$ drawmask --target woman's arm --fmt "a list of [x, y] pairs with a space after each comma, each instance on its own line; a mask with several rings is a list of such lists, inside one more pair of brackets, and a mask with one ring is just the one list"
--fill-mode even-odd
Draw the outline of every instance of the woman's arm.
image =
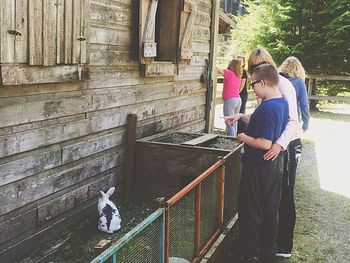
[[217, 72], [222, 75], [224, 75], [224, 69], [220, 68], [217, 67]]
[[307, 91], [306, 86], [304, 80], [300, 79], [300, 85], [299, 96], [298, 100], [299, 102], [302, 120], [303, 122], [302, 127], [303, 131], [307, 130], [309, 126], [309, 118], [310, 120], [309, 113], [309, 107]]

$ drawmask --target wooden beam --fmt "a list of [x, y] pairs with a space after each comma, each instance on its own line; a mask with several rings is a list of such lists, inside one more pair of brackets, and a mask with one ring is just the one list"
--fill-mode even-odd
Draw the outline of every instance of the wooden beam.
[[333, 80], [346, 81], [350, 81], [350, 76], [342, 76], [330, 75], [314, 74], [309, 74], [305, 77], [310, 79], [325, 80]]
[[[210, 55], [209, 62], [212, 70], [213, 88], [212, 94], [212, 98], [215, 98], [215, 96], [217, 88], [217, 82], [216, 61], [217, 54], [218, 38], [219, 25], [220, 7], [220, 1], [213, 0], [212, 2], [211, 27], [211, 34], [210, 41], [211, 39]], [[215, 117], [215, 105], [216, 104], [212, 103], [209, 118], [209, 127], [208, 131], [209, 133], [213, 131], [214, 127]]]
[[30, 66], [23, 64], [4, 64], [0, 65], [1, 81], [0, 85], [21, 85], [45, 83], [66, 82], [77, 81], [89, 78], [89, 66], [85, 65], [63, 65], [52, 67]]
[[175, 74], [175, 64], [171, 62], [158, 62], [158, 61], [151, 64], [145, 64], [143, 67], [143, 73], [145, 77], [159, 77], [174, 76]]
[[204, 135], [186, 142], [182, 143], [184, 145], [192, 145], [190, 146], [198, 145], [204, 142], [215, 138], [219, 136], [216, 134], [206, 134]]

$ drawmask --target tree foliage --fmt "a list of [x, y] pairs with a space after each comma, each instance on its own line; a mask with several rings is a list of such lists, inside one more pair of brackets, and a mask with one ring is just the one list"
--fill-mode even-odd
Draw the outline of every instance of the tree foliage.
[[292, 55], [299, 58], [309, 73], [320, 73], [340, 75], [350, 75], [350, 2], [347, 0], [334, 0], [330, 1], [322, 0], [263, 0], [257, 1], [249, 0], [245, 2], [247, 13], [241, 17], [237, 17], [237, 28], [233, 30], [231, 46], [237, 53], [243, 53], [248, 54], [257, 47], [264, 46], [270, 51], [277, 63], [281, 63], [285, 58]]

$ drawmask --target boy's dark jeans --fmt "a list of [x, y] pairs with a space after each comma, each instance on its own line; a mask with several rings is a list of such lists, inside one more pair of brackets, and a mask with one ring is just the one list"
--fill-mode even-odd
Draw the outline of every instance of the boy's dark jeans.
[[282, 194], [280, 207], [279, 212], [279, 230], [277, 243], [279, 248], [287, 252], [291, 252], [293, 247], [293, 236], [296, 219], [296, 215], [294, 195], [294, 191], [297, 165], [302, 151], [301, 139], [297, 139], [289, 143], [288, 150], [289, 161], [286, 157], [284, 172], [283, 173]]
[[278, 217], [278, 212], [280, 205], [282, 177], [283, 169], [284, 155], [282, 152], [279, 157], [274, 161], [259, 163], [247, 160], [243, 161], [242, 175], [240, 188], [238, 209], [239, 213], [239, 248], [242, 256], [273, 256], [277, 251]]

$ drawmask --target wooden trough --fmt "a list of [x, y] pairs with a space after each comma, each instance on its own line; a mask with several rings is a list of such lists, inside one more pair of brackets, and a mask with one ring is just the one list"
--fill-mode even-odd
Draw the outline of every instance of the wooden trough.
[[136, 141], [135, 152], [134, 193], [146, 193], [158, 197], [170, 197], [180, 190], [199, 175], [207, 169], [220, 158], [225, 158], [225, 190], [224, 219], [226, 222], [237, 213], [237, 206], [241, 168], [242, 144], [237, 143], [235, 138], [216, 134], [207, 134], [167, 132], [140, 139]]

